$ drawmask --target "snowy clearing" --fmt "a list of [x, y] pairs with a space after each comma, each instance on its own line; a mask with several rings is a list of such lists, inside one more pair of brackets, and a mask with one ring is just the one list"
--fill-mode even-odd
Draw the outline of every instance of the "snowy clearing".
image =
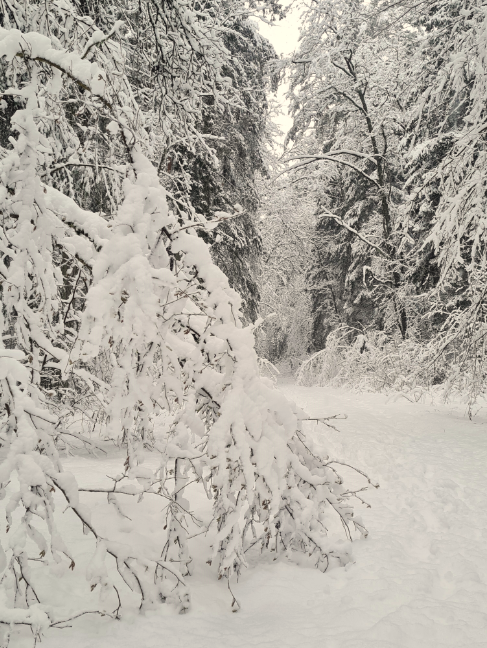
[[[136, 645], [145, 648], [162, 645], [172, 648], [227, 648], [251, 646], [325, 648], [470, 648], [487, 645], [487, 555], [484, 548], [487, 537], [487, 419], [465, 420], [461, 408], [388, 401], [384, 395], [368, 394], [359, 395], [340, 390], [284, 385], [280, 388], [313, 416], [327, 416], [346, 412], [349, 419], [337, 422], [340, 432], [313, 423], [312, 430], [332, 455], [366, 471], [381, 487], [367, 491], [363, 496], [373, 507], [369, 509], [357, 502], [356, 508], [370, 532], [369, 539], [353, 543], [353, 562], [345, 568], [334, 568], [325, 574], [284, 562], [266, 561], [245, 571], [233, 589], [242, 607], [238, 614], [231, 614], [231, 599], [225, 583], [216, 581], [211, 567], [199, 567], [189, 580], [193, 607], [187, 616], [178, 615], [170, 604], [142, 616], [137, 615], [135, 598], [132, 612], [126, 611], [121, 621], [92, 616], [75, 620], [70, 628], [49, 631], [43, 642], [44, 648], [120, 647]], [[104, 483], [104, 474], [116, 474], [119, 455], [98, 461], [92, 458], [72, 458], [65, 461], [65, 469], [74, 471], [81, 487]], [[73, 578], [81, 578], [82, 567], [58, 582], [66, 589]], [[201, 551], [209, 551], [210, 539], [201, 540]], [[348, 481], [354, 477], [350, 470], [340, 466]], [[67, 538], [71, 544], [79, 534]]]

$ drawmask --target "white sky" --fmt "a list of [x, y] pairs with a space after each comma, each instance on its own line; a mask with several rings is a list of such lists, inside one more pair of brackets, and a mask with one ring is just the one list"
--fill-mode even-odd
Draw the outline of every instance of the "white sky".
[[[283, 20], [279, 21], [272, 25], [269, 25], [259, 20], [259, 29], [263, 36], [271, 42], [275, 49], [278, 55], [286, 57], [292, 54], [298, 45], [299, 31], [299, 19], [300, 11], [295, 9]], [[277, 99], [282, 108], [282, 114], [275, 120], [283, 131], [285, 135], [292, 125], [292, 119], [287, 115], [288, 107], [284, 96], [287, 91], [287, 84], [282, 84], [277, 94]], [[289, 4], [289, 1], [282, 4]]]

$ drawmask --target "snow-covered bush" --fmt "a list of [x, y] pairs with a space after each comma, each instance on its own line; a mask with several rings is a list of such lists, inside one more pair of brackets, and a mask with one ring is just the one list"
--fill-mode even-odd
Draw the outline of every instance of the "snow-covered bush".
[[356, 330], [344, 326], [335, 330], [328, 336], [325, 349], [314, 354], [301, 365], [298, 374], [298, 380], [302, 384], [334, 385], [339, 386], [345, 385], [372, 391], [386, 391], [391, 390], [406, 391], [427, 389], [437, 382], [442, 370], [439, 363], [429, 371], [420, 371], [422, 358], [425, 354], [425, 347], [410, 339], [404, 341], [373, 330], [358, 334]]
[[[187, 495], [188, 484], [197, 484], [211, 501], [216, 532], [211, 560], [218, 576], [229, 580], [247, 564], [245, 553], [254, 544], [264, 550], [306, 555], [319, 569], [348, 560], [348, 551], [332, 544], [326, 533], [332, 517], [343, 527], [347, 540], [366, 531], [349, 504], [353, 493], [344, 487], [331, 459], [318, 456], [301, 428], [306, 415], [260, 378], [252, 331], [239, 323], [241, 300], [212, 261], [206, 244], [195, 234], [194, 221], [169, 209], [166, 193], [150, 160], [144, 118], [124, 73], [124, 50], [87, 20], [79, 18], [68, 2], [55, 3], [52, 15], [35, 3], [21, 5], [32, 14], [21, 29], [0, 29], [0, 57], [8, 84], [3, 96], [16, 98], [11, 137], [0, 161], [0, 203], [4, 218], [0, 238], [0, 274], [2, 278], [2, 332], [9, 346], [0, 346], [0, 440], [1, 446], [0, 487], [6, 499], [7, 534], [0, 550], [0, 623], [7, 627], [6, 643], [13, 624], [28, 625], [37, 638], [47, 628], [87, 612], [119, 615], [123, 599], [122, 584], [138, 595], [141, 609], [151, 608], [168, 599], [184, 613], [191, 604], [186, 580], [192, 561], [188, 524], [201, 525]], [[45, 170], [60, 151], [74, 164], [83, 164], [64, 143], [77, 137], [74, 126], [58, 108], [72, 101], [82, 103], [83, 113], [105, 119], [114, 167], [120, 177], [110, 198], [111, 214], [89, 212], [77, 203], [77, 183], [73, 180], [68, 191], [48, 184]], [[81, 408], [97, 402], [107, 434], [126, 448], [126, 458], [110, 489], [78, 487], [73, 475], [63, 469], [58, 450], [69, 438], [88, 439], [68, 429], [69, 409], [63, 408], [63, 389], [84, 392]], [[37, 585], [79, 562], [58, 528], [60, 509], [74, 516], [81, 532], [90, 536], [92, 556], [86, 574], [90, 587], [102, 593], [89, 609], [74, 609], [76, 597], [60, 606], [50, 599], [50, 590]], [[138, 509], [139, 532], [121, 537], [116, 528], [99, 521], [83, 498], [84, 490], [104, 494], [122, 520], [127, 519], [121, 499], [161, 497], [167, 504], [165, 525], [158, 530], [159, 547], [144, 543], [146, 519]], [[141, 465], [148, 448], [159, 458], [150, 469]]]
[[445, 333], [449, 342], [442, 347], [435, 338], [429, 345], [409, 337], [405, 340], [374, 330], [359, 333], [350, 327], [342, 326], [328, 335], [326, 347], [314, 354], [301, 364], [297, 376], [298, 384], [317, 385], [345, 386], [367, 391], [379, 391], [400, 393], [410, 399], [419, 400], [427, 397], [447, 401], [453, 398], [463, 401], [471, 414], [474, 406], [485, 393], [485, 376], [487, 372], [487, 364], [485, 354], [485, 329], [478, 327], [475, 332], [470, 332], [471, 353], [466, 357], [463, 339], [457, 342]]

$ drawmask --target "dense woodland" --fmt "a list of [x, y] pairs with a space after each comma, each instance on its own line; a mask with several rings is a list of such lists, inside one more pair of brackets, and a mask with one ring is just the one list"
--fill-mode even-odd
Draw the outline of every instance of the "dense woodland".
[[[267, 256], [274, 256], [264, 278], [279, 305], [264, 328], [263, 353], [271, 360], [293, 355], [303, 362], [301, 380], [355, 384], [372, 389], [423, 390], [434, 388], [446, 397], [460, 391], [472, 405], [485, 390], [485, 292], [486, 288], [485, 203], [485, 8], [477, 2], [313, 2], [303, 6], [301, 42], [292, 59], [275, 62], [274, 71], [289, 78], [289, 98], [294, 124], [288, 135], [280, 173], [268, 192], [263, 232]], [[261, 311], [264, 316], [273, 312], [273, 305], [265, 303]], [[292, 205], [288, 214], [281, 206]]]
[[[487, 49], [485, 6], [472, 1], [382, 2], [331, 0], [302, 3], [302, 38], [292, 58], [278, 58], [270, 43], [259, 34], [258, 22], [282, 19], [286, 10], [277, 2], [124, 0], [112, 5], [102, 0], [0, 0], [0, 210], [0, 273], [2, 342], [0, 348], [0, 487], [7, 524], [0, 546], [0, 623], [5, 646], [22, 626], [36, 638], [88, 611], [52, 603], [41, 579], [75, 570], [77, 559], [58, 529], [59, 511], [68, 510], [94, 547], [86, 577], [94, 597], [89, 612], [120, 616], [126, 588], [137, 595], [142, 610], [168, 601], [182, 613], [190, 608], [191, 539], [214, 526], [213, 555], [208, 558], [217, 578], [226, 579], [233, 609], [239, 609], [230, 582], [247, 564], [247, 551], [284, 552], [323, 569], [348, 562], [348, 553], [327, 538], [335, 524], [348, 540], [367, 533], [349, 502], [361, 491], [346, 489], [331, 460], [316, 453], [301, 428], [307, 415], [285, 399], [259, 371], [286, 360], [302, 381], [348, 383], [375, 389], [460, 391], [472, 407], [485, 390], [486, 217], [485, 113]], [[157, 551], [127, 533], [123, 542], [98, 528], [81, 496], [86, 489], [63, 469], [62, 456], [77, 452], [102, 452], [106, 442], [122, 450], [124, 459], [109, 488], [96, 490], [124, 521], [123, 501], [157, 497], [165, 502]], [[281, 153], [272, 119], [272, 95], [280, 82], [289, 82], [289, 103], [294, 122]], [[205, 526], [187, 493], [192, 484], [212, 503], [212, 521]], [[154, 458], [149, 469], [143, 462], [148, 452]]]

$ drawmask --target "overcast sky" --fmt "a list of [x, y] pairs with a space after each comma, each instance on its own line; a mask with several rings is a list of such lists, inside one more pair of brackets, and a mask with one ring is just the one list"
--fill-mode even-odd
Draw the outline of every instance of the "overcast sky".
[[[259, 20], [259, 30], [273, 45], [278, 55], [286, 57], [293, 53], [298, 44], [299, 32], [299, 19], [300, 11], [295, 9], [283, 20], [277, 22], [273, 25], [268, 25]], [[276, 120], [283, 131], [285, 136], [292, 124], [292, 120], [287, 114], [287, 104], [284, 97], [288, 86], [284, 84], [280, 86], [277, 98], [282, 107], [283, 114]], [[285, 5], [289, 3], [284, 2]]]

